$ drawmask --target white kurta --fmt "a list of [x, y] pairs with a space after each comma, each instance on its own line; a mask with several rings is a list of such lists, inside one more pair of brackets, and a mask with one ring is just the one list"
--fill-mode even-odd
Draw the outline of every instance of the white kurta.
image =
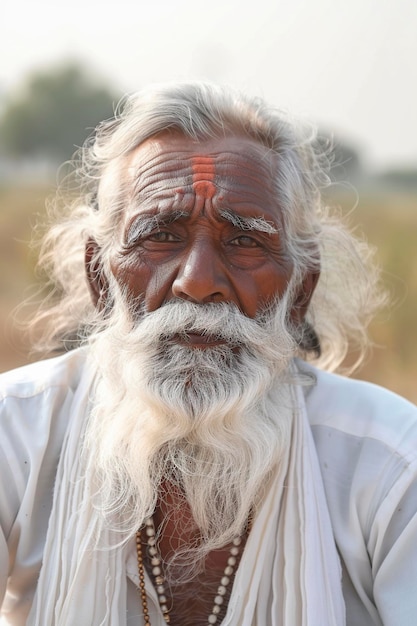
[[[343, 589], [349, 626], [375, 625], [396, 626], [415, 626], [417, 618], [417, 408], [404, 400], [375, 386], [324, 373], [303, 364], [316, 375], [317, 383], [306, 395], [306, 406], [315, 442], [334, 534], [343, 567]], [[39, 574], [52, 502], [54, 480], [62, 443], [71, 415], [70, 409], [85, 369], [85, 352], [77, 350], [62, 357], [28, 366], [0, 377], [0, 393], [2, 400], [0, 423], [0, 601], [4, 594], [1, 624], [24, 625], [30, 609]], [[137, 575], [133, 545], [126, 565], [128, 626], [137, 625], [140, 608], [136, 589]], [[150, 610], [154, 612], [151, 589]], [[78, 622], [84, 624], [81, 613]]]

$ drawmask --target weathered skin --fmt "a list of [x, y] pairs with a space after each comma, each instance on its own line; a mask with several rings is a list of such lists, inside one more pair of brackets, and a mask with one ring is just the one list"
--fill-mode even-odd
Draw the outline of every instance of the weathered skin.
[[[153, 311], [172, 298], [181, 298], [197, 303], [226, 301], [235, 303], [245, 315], [253, 318], [260, 309], [284, 292], [292, 273], [292, 265], [285, 247], [279, 210], [271, 179], [272, 158], [266, 149], [250, 139], [230, 137], [198, 143], [178, 135], [163, 134], [140, 145], [130, 156], [127, 165], [127, 181], [131, 186], [120, 230], [120, 243], [111, 263], [111, 269], [116, 279], [134, 298], [141, 297], [147, 311]], [[239, 224], [239, 218], [262, 218], [266, 226], [249, 228], [248, 223]], [[160, 220], [144, 233], [138, 232], [143, 219], [156, 216]], [[236, 215], [235, 223], [221, 215], [222, 210]]]

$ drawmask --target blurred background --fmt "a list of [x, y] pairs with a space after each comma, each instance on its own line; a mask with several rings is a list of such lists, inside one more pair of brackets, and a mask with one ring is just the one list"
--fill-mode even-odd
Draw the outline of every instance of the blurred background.
[[46, 198], [54, 192], [59, 164], [70, 158], [98, 122], [111, 115], [120, 97], [151, 82], [196, 78], [234, 85], [253, 95], [258, 95], [319, 129], [323, 141], [333, 140], [337, 165], [332, 172], [334, 182], [327, 198], [347, 215], [351, 225], [377, 247], [385, 283], [391, 294], [391, 305], [372, 325], [371, 332], [376, 348], [357, 376], [382, 384], [417, 402], [417, 41], [417, 3], [402, 0], [296, 0], [259, 0], [247, 4], [237, 0], [212, 0], [208, 3], [188, 0], [120, 0], [110, 8], [97, 0], [76, 0], [64, 5], [43, 1], [16, 1], [3, 7], [0, 34], [0, 252], [0, 372], [29, 361], [28, 346], [18, 329], [13, 327], [14, 307], [24, 299], [35, 279], [35, 256], [29, 246], [35, 224], [44, 212]]

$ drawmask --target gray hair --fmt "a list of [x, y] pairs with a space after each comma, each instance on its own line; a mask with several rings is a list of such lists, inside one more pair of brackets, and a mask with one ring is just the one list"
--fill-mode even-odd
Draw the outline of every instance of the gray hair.
[[372, 252], [366, 244], [354, 238], [337, 217], [333, 216], [323, 202], [321, 191], [328, 183], [326, 155], [318, 153], [315, 135], [260, 99], [248, 97], [229, 88], [199, 83], [157, 85], [125, 98], [113, 118], [100, 124], [93, 135], [79, 151], [70, 180], [76, 193], [75, 200], [69, 201], [69, 189], [62, 187], [53, 206], [53, 222], [44, 239], [39, 262], [54, 288], [32, 322], [33, 329], [42, 329], [38, 345], [42, 350], [61, 349], [83, 344], [106, 323], [105, 312], [97, 310], [91, 301], [85, 276], [84, 259], [86, 241], [91, 236], [101, 248], [96, 263], [110, 278], [109, 261], [117, 224], [124, 206], [125, 198], [122, 176], [126, 156], [146, 139], [170, 129], [196, 140], [236, 135], [252, 138], [274, 154], [276, 162], [275, 181], [277, 205], [282, 214], [288, 249], [294, 265], [294, 282], [298, 285], [307, 272], [317, 272], [321, 267], [321, 276], [304, 323], [299, 330], [300, 355], [315, 351], [318, 364], [324, 368], [336, 370], [353, 344], [361, 360], [369, 343], [366, 330], [369, 321], [385, 299], [378, 286], [379, 271], [372, 260]]

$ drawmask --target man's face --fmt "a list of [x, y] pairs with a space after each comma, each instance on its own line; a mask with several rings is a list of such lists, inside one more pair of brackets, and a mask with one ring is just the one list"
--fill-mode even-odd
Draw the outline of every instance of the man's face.
[[[252, 318], [285, 291], [292, 274], [292, 264], [287, 252], [279, 208], [273, 186], [273, 158], [265, 147], [248, 138], [230, 137], [197, 142], [177, 134], [164, 133], [141, 144], [128, 158], [125, 179], [127, 189], [126, 208], [122, 217], [117, 250], [111, 261], [111, 270], [120, 287], [126, 292], [130, 302], [143, 305], [146, 311], [151, 312], [173, 299], [180, 299], [199, 304], [217, 302], [233, 303], [247, 316]], [[199, 347], [209, 346], [214, 339], [196, 335], [189, 337], [189, 344]]]

